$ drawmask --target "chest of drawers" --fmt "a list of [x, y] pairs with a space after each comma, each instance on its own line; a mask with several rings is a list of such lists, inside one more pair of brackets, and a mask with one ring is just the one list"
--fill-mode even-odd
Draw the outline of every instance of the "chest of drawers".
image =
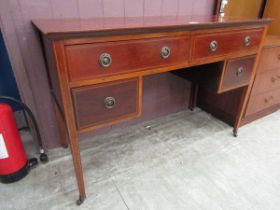
[[247, 123], [269, 114], [279, 109], [280, 107], [280, 41], [279, 37], [275, 36], [268, 36], [262, 50], [256, 76], [249, 99], [247, 108], [244, 116], [243, 123]]
[[[215, 80], [217, 84], [217, 91], [224, 92], [242, 87], [250, 89], [256, 70], [255, 66], [266, 30], [266, 26], [271, 20], [229, 18], [193, 16], [175, 18], [166, 17], [128, 18], [102, 18], [82, 20], [36, 20], [32, 22], [40, 32], [48, 66], [48, 73], [51, 91], [53, 95], [55, 109], [60, 122], [61, 137], [66, 135], [62, 132], [65, 125], [69, 139], [80, 195], [78, 204], [82, 203], [86, 196], [78, 140], [78, 134], [141, 116], [142, 104], [142, 86], [143, 76], [176, 70], [187, 71], [189, 67], [218, 62], [224, 63], [223, 67]], [[244, 91], [246, 96], [239, 101], [240, 107], [235, 119], [235, 129], [239, 128], [241, 117], [244, 112], [248, 91]], [[63, 139], [61, 140], [64, 145], [69, 144]]]

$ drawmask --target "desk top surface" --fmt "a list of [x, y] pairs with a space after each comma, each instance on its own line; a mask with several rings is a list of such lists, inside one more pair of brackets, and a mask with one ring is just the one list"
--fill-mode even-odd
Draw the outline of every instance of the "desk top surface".
[[78, 18], [74, 19], [40, 19], [32, 20], [32, 23], [45, 35], [49, 36], [54, 35], [82, 33], [109, 32], [107, 31], [125, 31], [140, 30], [163, 29], [167, 30], [179, 28], [185, 30], [206, 29], [210, 28], [229, 27], [234, 26], [255, 25], [259, 25], [271, 23], [271, 19], [246, 18], [230, 17], [208, 16], [162, 16], [160, 17], [116, 17], [81, 19]]

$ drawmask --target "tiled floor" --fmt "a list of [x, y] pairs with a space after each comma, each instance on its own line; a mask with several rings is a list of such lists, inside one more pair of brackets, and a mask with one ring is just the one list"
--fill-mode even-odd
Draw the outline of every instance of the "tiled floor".
[[[50, 152], [50, 162], [35, 169], [24, 179], [17, 183], [9, 185], [0, 185], [0, 209], [26, 209], [30, 210], [55, 209], [81, 209], [120, 210], [124, 209], [141, 210], [217, 210], [221, 209], [230, 210], [267, 210], [280, 210], [280, 111], [274, 114], [241, 128], [238, 138], [233, 138], [230, 127], [200, 110], [193, 112], [187, 111], [174, 114], [130, 127], [113, 131], [108, 134], [92, 138], [81, 142], [82, 156], [85, 174], [87, 198], [82, 206], [78, 207], [74, 203], [78, 196], [71, 158], [67, 149], [57, 149]], [[150, 125], [151, 129], [145, 129], [145, 125]]]

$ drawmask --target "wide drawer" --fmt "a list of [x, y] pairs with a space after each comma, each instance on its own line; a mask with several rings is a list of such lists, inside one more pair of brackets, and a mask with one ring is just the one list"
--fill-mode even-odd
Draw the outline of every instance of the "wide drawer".
[[256, 113], [272, 106], [280, 103], [280, 90], [278, 89], [271, 91], [255, 96], [252, 97], [249, 101], [246, 113], [246, 116]]
[[245, 57], [229, 60], [226, 65], [221, 80], [218, 92], [222, 92], [248, 85], [252, 75], [254, 63], [255, 61], [255, 56], [249, 56]]
[[259, 68], [260, 69], [259, 72], [264, 72], [269, 71], [275, 69], [280, 69], [280, 47], [272, 47], [270, 48], [263, 48], [260, 59]]
[[86, 87], [76, 88], [72, 90], [72, 95], [74, 107], [76, 118], [76, 123], [78, 130], [86, 127], [93, 126], [102, 127], [103, 125], [112, 124], [117, 121], [138, 116], [140, 114], [140, 110], [139, 106], [141, 99], [140, 100], [139, 80], [137, 78], [133, 79], [100, 84]]
[[254, 95], [262, 93], [267, 91], [272, 90], [276, 88], [280, 88], [280, 69], [276, 69], [278, 70], [274, 70], [263, 72], [265, 73], [258, 74], [255, 80], [254, 85], [252, 91], [252, 95]]
[[194, 44], [192, 56], [192, 60], [203, 59], [207, 59], [211, 57], [215, 57], [227, 55], [227, 54], [240, 53], [248, 51], [253, 52], [251, 51], [257, 52], [257, 50], [261, 40], [263, 29], [256, 29], [254, 30], [245, 30], [233, 32], [233, 31], [228, 32], [224, 32], [205, 34], [196, 35], [194, 39]]
[[74, 81], [94, 78], [139, 70], [169, 65], [173, 65], [181, 63], [187, 63], [188, 59], [190, 44], [190, 38], [187, 35], [183, 36], [173, 37], [155, 38], [139, 40], [121, 41], [117, 41], [102, 43], [82, 44], [65, 46], [68, 66], [68, 73], [70, 81]]

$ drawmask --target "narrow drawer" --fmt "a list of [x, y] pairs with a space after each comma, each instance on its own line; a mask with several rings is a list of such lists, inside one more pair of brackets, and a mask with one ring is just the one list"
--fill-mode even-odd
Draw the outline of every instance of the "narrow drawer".
[[224, 72], [220, 82], [219, 89], [218, 93], [219, 92], [223, 92], [229, 90], [238, 88], [243, 86], [248, 85], [251, 78], [254, 64], [255, 60], [255, 56], [249, 56], [240, 58], [237, 59], [233, 59], [228, 61], [225, 68], [224, 67]]
[[137, 117], [140, 113], [139, 106], [140, 101], [139, 94], [139, 79], [129, 79], [131, 80], [126, 80], [95, 85], [80, 88], [76, 88], [72, 90], [72, 95], [74, 106], [75, 113], [76, 117], [76, 124], [78, 129], [80, 129], [92, 126], [96, 126], [101, 127], [107, 124], [112, 124], [117, 121], [126, 119], [127, 118]]
[[259, 70], [259, 72], [264, 72], [269, 71], [275, 69], [280, 69], [280, 47], [274, 47], [270, 48], [263, 48], [260, 59]]
[[261, 40], [263, 29], [256, 29], [254, 30], [245, 30], [233, 32], [224, 32], [205, 34], [197, 35], [194, 40], [194, 44], [192, 56], [192, 60], [203, 59], [207, 59], [211, 57], [216, 57], [234, 53], [239, 53], [243, 51], [245, 52], [249, 50], [256, 53]]
[[280, 103], [280, 90], [278, 89], [271, 91], [255, 96], [252, 97], [249, 101], [246, 113], [246, 116], [257, 113], [258, 112], [268, 108], [274, 105], [276, 105]]
[[265, 73], [258, 74], [255, 80], [254, 85], [252, 91], [252, 95], [255, 95], [266, 92], [266, 91], [273, 90], [276, 88], [280, 88], [280, 69], [276, 69], [278, 70], [274, 70], [263, 72]]
[[175, 37], [155, 38], [139, 40], [123, 41], [116, 41], [104, 43], [83, 44], [66, 46], [66, 52], [68, 67], [68, 72], [70, 81], [74, 81], [112, 75], [122, 73], [157, 67], [182, 63], [186, 63], [188, 60], [190, 41], [189, 35]]

